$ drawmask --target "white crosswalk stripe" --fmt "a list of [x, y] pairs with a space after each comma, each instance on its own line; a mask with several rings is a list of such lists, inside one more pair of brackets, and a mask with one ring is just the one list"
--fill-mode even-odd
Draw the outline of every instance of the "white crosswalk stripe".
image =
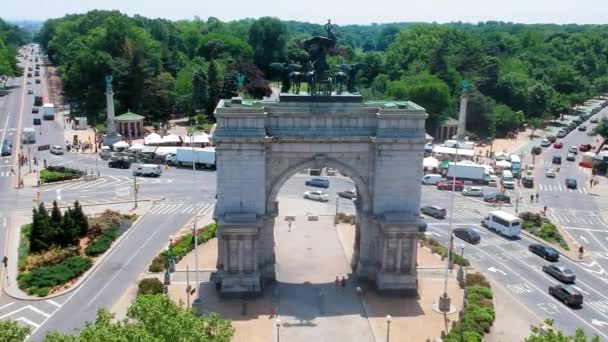
[[149, 210], [148, 215], [159, 215], [182, 214], [193, 214], [196, 212], [201, 213], [207, 211], [215, 205], [207, 203], [198, 203], [194, 204], [190, 203], [163, 203], [155, 206]]
[[[119, 176], [104, 176], [92, 181], [84, 181], [84, 180], [54, 185], [45, 186], [39, 191], [48, 192], [59, 190], [88, 190], [100, 188], [108, 189], [107, 188], [122, 186], [132, 186], [134, 182], [133, 177]], [[147, 178], [137, 177], [137, 184], [163, 184], [172, 183], [173, 179], [151, 178]]]
[[538, 190], [542, 192], [566, 192], [573, 193], [588, 194], [588, 190], [584, 187], [580, 187], [576, 189], [569, 189], [564, 186], [560, 184], [539, 184], [538, 186]]

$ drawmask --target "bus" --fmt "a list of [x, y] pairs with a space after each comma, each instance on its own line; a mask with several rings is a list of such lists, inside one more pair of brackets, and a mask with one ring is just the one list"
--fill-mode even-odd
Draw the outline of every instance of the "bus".
[[513, 174], [516, 178], [519, 178], [519, 175], [521, 171], [521, 160], [519, 156], [517, 155], [511, 155], [510, 158], [511, 166], [511, 170]]
[[487, 217], [482, 220], [481, 224], [485, 227], [507, 237], [518, 237], [521, 231], [522, 220], [518, 217], [509, 213], [502, 211], [491, 211]]

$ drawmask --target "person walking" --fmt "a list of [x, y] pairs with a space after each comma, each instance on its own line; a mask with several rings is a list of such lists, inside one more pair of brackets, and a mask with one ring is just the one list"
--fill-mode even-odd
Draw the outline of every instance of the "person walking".
[[530, 196], [531, 203], [535, 202], [534, 201], [534, 196], [532, 193]]
[[336, 276], [335, 280], [335, 284], [336, 292], [340, 287], [340, 281], [338, 276]]
[[538, 204], [539, 200], [539, 195], [540, 194], [536, 193], [536, 201]]
[[343, 276], [341, 280], [341, 287], [344, 289], [346, 286], [346, 280], [344, 276]]

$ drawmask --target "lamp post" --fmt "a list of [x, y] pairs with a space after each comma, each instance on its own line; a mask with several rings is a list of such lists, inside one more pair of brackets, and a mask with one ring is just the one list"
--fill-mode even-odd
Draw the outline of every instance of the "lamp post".
[[386, 317], [387, 327], [386, 338], [386, 342], [389, 342], [390, 340], [390, 326], [392, 318], [391, 315], [387, 315]]
[[275, 321], [276, 326], [277, 330], [277, 337], [276, 341], [279, 342], [280, 342], [280, 326], [281, 322], [279, 318], [277, 317]]
[[[195, 267], [195, 285], [197, 289], [199, 285], [199, 279], [198, 256], [198, 242], [197, 231], [198, 211], [195, 210], [194, 216], [194, 220], [192, 233], [194, 238]], [[192, 152], [193, 166], [192, 168], [193, 186], [196, 187], [196, 164], [194, 161], [195, 150], [194, 147], [194, 129], [193, 129], [190, 136], [190, 140]], [[198, 154], [197, 156], [197, 162], [198, 160]], [[196, 205], [196, 200], [194, 204]], [[195, 124], [196, 126], [196, 119]]]
[[171, 279], [169, 271], [170, 263], [170, 252], [171, 254], [170, 248], [171, 247], [167, 246], [165, 248], [165, 268], [164, 281], [164, 285], [168, 286], [169, 285], [171, 284]]

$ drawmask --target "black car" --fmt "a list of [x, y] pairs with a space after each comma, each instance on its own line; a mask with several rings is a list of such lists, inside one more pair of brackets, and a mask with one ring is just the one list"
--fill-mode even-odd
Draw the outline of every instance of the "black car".
[[533, 188], [534, 186], [534, 177], [532, 176], [524, 176], [521, 178], [521, 182], [524, 187], [529, 188]]
[[446, 209], [442, 208], [438, 206], [425, 206], [420, 209], [423, 214], [430, 216], [435, 218], [442, 219], [446, 217], [447, 213]]
[[39, 107], [33, 107], [32, 110], [32, 114], [38, 114], [39, 112]]
[[561, 281], [565, 283], [574, 283], [576, 278], [575, 274], [570, 269], [560, 265], [549, 264], [542, 266], [542, 270], [546, 273]]
[[583, 304], [583, 295], [577, 291], [571, 286], [567, 285], [556, 285], [549, 287], [549, 294], [553, 296], [564, 303], [569, 306], [578, 307]]
[[39, 118], [33, 118], [33, 125], [41, 125], [41, 119]]
[[457, 228], [453, 230], [453, 234], [457, 237], [463, 240], [472, 244], [477, 244], [480, 242], [481, 238], [479, 233], [475, 230], [471, 228]]
[[588, 128], [584, 125], [582, 125], [578, 127], [578, 131], [586, 131], [587, 129]]
[[552, 159], [552, 164], [560, 164], [561, 166], [562, 160], [561, 156], [553, 156]]
[[484, 202], [491, 203], [503, 202], [504, 203], [510, 203], [510, 197], [507, 195], [503, 193], [494, 193], [484, 196]]
[[534, 146], [531, 151], [533, 153], [531, 154], [540, 155], [542, 152], [542, 147], [540, 146]]
[[565, 181], [565, 184], [568, 189], [577, 189], [577, 183], [576, 179], [571, 178], [567, 178]]
[[422, 219], [418, 221], [417, 226], [418, 228], [418, 232], [422, 233], [427, 231], [427, 223], [423, 220]]
[[131, 161], [126, 158], [119, 158], [117, 159], [112, 160], [108, 163], [108, 167], [113, 168], [129, 169], [131, 166]]
[[550, 135], [545, 138], [550, 141], [552, 143], [556, 142], [556, 138], [557, 140], [556, 136]]
[[0, 156], [11, 156], [12, 154], [12, 149], [11, 147], [7, 145], [3, 145], [2, 148], [1, 153], [0, 151]]
[[559, 259], [559, 253], [554, 249], [550, 247], [540, 244], [531, 244], [529, 247], [529, 251], [549, 261], [558, 261]]
[[356, 192], [357, 191], [353, 189], [351, 190], [342, 191], [338, 192], [338, 196], [343, 198], [352, 199], [356, 198], [357, 197]]

